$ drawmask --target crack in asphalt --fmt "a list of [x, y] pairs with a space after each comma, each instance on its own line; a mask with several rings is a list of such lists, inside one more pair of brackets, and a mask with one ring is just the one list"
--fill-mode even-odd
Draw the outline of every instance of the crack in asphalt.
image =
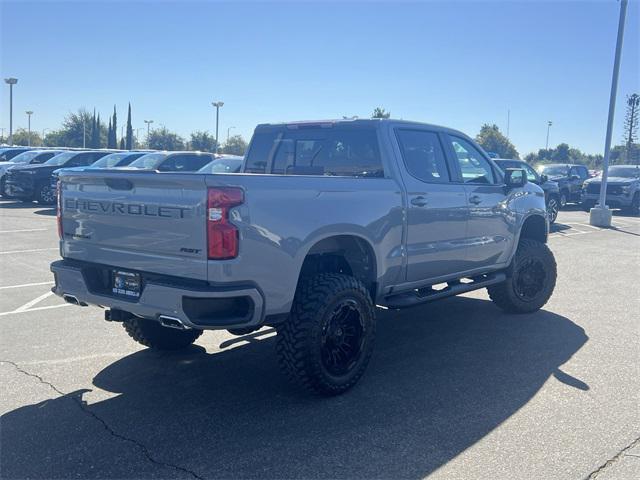
[[[71, 397], [75, 404], [84, 412], [100, 423], [107, 432], [113, 437], [125, 442], [131, 443], [137, 447], [148, 461], [156, 465], [164, 467], [172, 468], [176, 470], [190, 475], [196, 479], [201, 480], [206, 479], [193, 471], [175, 464], [164, 462], [156, 459], [145, 445], [131, 438], [118, 433], [110, 427], [106, 421], [87, 408], [86, 404], [77, 397]], [[61, 396], [65, 397], [68, 395], [55, 386], [55, 385], [36, 374], [26, 371], [15, 362], [7, 360], [0, 360], [0, 363], [5, 363], [13, 366], [16, 370], [24, 375], [37, 379], [41, 383], [47, 386], [52, 390]]]
[[584, 480], [592, 480], [597, 478], [600, 474], [611, 466], [619, 461], [625, 454], [629, 450], [640, 444], [640, 436], [634, 440], [628, 445], [622, 449], [614, 456], [605, 462], [595, 470], [586, 476]]

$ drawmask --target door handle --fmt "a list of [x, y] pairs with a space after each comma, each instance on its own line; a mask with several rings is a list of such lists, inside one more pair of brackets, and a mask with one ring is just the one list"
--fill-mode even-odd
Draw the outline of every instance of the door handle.
[[424, 196], [418, 196], [411, 199], [411, 204], [415, 206], [421, 207], [426, 206], [428, 202], [427, 201]]
[[476, 205], [482, 202], [481, 198], [477, 195], [474, 195], [469, 198], [469, 202], [474, 204]]

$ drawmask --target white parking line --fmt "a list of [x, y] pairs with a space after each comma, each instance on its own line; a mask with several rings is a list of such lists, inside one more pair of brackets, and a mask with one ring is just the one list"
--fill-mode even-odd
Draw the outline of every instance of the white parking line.
[[17, 308], [13, 311], [13, 313], [17, 313], [25, 311], [29, 309], [41, 301], [50, 296], [53, 295], [53, 292], [49, 291]]
[[23, 310], [17, 311], [16, 310], [7, 312], [0, 312], [0, 316], [4, 316], [14, 314], [31, 312], [43, 310], [52, 309], [71, 306], [71, 304], [65, 303], [63, 304], [55, 305], [39, 307], [32, 308], [27, 310]]
[[53, 281], [48, 281], [46, 282], [42, 282], [25, 284], [15, 285], [6, 286], [2, 286], [1, 285], [0, 290], [18, 288], [30, 287], [33, 286], [50, 285], [54, 283]]
[[31, 232], [44, 231], [51, 230], [53, 229], [41, 228], [38, 228], [34, 229], [26, 229], [10, 230], [6, 230], [0, 231], [0, 234], [13, 233]]
[[58, 248], [45, 248], [43, 249], [32, 249], [24, 250], [6, 251], [0, 252], [0, 255], [5, 254], [10, 254], [27, 253], [36, 252], [49, 251], [58, 250]]

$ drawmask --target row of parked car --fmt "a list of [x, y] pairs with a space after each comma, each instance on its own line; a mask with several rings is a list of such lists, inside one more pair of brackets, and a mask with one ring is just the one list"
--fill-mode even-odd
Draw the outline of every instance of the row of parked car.
[[[529, 182], [539, 185], [544, 190], [549, 222], [554, 223], [560, 210], [569, 204], [580, 204], [585, 211], [589, 211], [598, 202], [602, 178], [600, 174], [596, 174], [588, 170], [586, 166], [575, 164], [548, 164], [540, 165], [536, 170], [524, 161], [498, 158], [494, 160], [502, 170], [509, 168], [520, 168], [525, 170]], [[636, 215], [640, 212], [640, 167], [632, 165], [614, 165], [609, 168], [606, 202], [609, 207], [624, 209]]]
[[138, 151], [96, 150], [75, 150], [55, 148], [47, 149], [20, 147], [8, 147], [0, 150], [0, 194], [6, 198], [13, 198], [28, 202], [36, 201], [41, 204], [49, 205], [55, 203], [58, 172], [63, 169], [125, 169], [170, 172], [231, 173], [239, 171], [242, 161], [242, 157], [230, 155], [221, 155], [203, 152], [183, 151], [171, 152], [142, 150]]
[[[168, 152], [141, 150], [136, 151], [52, 149], [43, 149], [23, 147], [9, 147], [0, 150], [0, 195], [29, 202], [34, 201], [43, 204], [54, 204], [56, 195], [57, 172], [62, 169], [75, 168], [109, 169], [118, 168], [167, 172], [234, 173], [240, 170], [243, 157], [190, 151]], [[555, 223], [559, 210], [570, 204], [581, 204], [587, 212], [598, 200], [600, 189], [601, 177], [593, 174], [584, 165], [566, 164], [550, 164], [540, 165], [537, 171], [522, 160], [495, 158], [495, 162], [503, 171], [507, 168], [520, 168], [525, 170], [529, 182], [539, 185], [544, 190], [549, 221]], [[610, 207], [627, 209], [634, 214], [640, 213], [640, 167], [627, 165], [615, 165], [610, 168], [607, 192], [607, 203]]]

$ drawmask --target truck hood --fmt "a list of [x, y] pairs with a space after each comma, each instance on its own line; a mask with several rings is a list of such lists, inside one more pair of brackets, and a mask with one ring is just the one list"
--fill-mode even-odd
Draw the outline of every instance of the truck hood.
[[[609, 177], [607, 181], [607, 185], [619, 185], [621, 186], [630, 185], [636, 182], [640, 181], [639, 179], [634, 179], [626, 177]], [[596, 178], [589, 179], [584, 182], [586, 184], [601, 184], [602, 180], [601, 176]]]

